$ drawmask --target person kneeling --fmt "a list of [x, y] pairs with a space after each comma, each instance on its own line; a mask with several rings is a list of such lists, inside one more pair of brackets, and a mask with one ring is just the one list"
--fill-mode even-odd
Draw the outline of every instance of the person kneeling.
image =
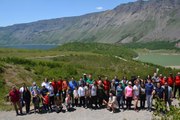
[[107, 104], [107, 109], [111, 111], [111, 113], [115, 113], [115, 110], [118, 109], [118, 104], [117, 99], [114, 93], [112, 92], [110, 92], [109, 95], [109, 100]]

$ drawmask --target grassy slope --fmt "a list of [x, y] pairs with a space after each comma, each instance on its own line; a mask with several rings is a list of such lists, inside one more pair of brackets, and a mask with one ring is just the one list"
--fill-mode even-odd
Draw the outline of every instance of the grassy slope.
[[[5, 94], [7, 94], [9, 89], [11, 85], [15, 84], [19, 87], [24, 82], [29, 85], [35, 80], [39, 85], [42, 82], [44, 77], [53, 78], [60, 78], [58, 77], [66, 78], [67, 76], [68, 80], [72, 75], [78, 80], [80, 76], [84, 73], [92, 73], [95, 80], [98, 75], [109, 76], [111, 80], [114, 75], [118, 75], [119, 77], [126, 76], [129, 78], [133, 75], [139, 75], [144, 77], [148, 74], [152, 74], [156, 67], [160, 67], [160, 72], [167, 74], [170, 72], [175, 72], [168, 68], [164, 68], [160, 66], [156, 66], [148, 63], [143, 63], [131, 60], [133, 59], [131, 58], [138, 55], [133, 51], [123, 47], [124, 46], [118, 46], [114, 45], [91, 43], [86, 44], [80, 43], [69, 43], [55, 49], [46, 51], [37, 51], [19, 50], [1, 49], [0, 52], [0, 83], [0, 93], [4, 93], [0, 97], [0, 109], [5, 109], [4, 106], [7, 106], [3, 99]], [[127, 61], [114, 57], [119, 56], [127, 60]]]

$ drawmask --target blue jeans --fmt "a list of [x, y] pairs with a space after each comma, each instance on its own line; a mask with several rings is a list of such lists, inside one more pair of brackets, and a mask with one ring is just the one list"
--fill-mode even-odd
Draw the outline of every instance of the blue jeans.
[[121, 105], [124, 110], [124, 107], [123, 96], [117, 96], [117, 101], [120, 109], [120, 107]]
[[153, 95], [146, 95], [147, 105], [147, 109], [151, 109], [152, 107], [152, 103]]

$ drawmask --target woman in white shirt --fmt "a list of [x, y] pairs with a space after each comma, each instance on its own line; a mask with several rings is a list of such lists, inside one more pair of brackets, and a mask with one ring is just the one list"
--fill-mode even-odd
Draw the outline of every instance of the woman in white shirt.
[[49, 85], [47, 89], [48, 89], [49, 93], [49, 101], [51, 112], [52, 110], [52, 105], [54, 105], [54, 89], [51, 82], [49, 82]]
[[137, 111], [138, 111], [138, 108], [137, 104], [138, 106], [138, 102], [140, 91], [140, 86], [138, 81], [135, 81], [135, 85], [133, 86], [133, 90], [134, 104], [134, 110]]
[[[112, 112], [110, 113], [114, 113], [116, 111], [114, 110], [118, 108], [118, 104], [116, 96], [112, 94], [114, 93], [110, 92], [109, 95], [109, 100], [107, 105], [107, 109], [108, 109]], [[111, 110], [112, 110], [113, 111], [111, 111]]]
[[85, 107], [85, 90], [83, 86], [84, 85], [80, 85], [78, 89], [78, 95], [80, 99], [80, 108], [83, 104], [83, 107]]

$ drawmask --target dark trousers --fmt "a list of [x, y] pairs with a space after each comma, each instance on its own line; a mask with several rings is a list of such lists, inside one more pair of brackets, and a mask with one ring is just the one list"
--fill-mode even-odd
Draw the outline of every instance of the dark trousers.
[[54, 105], [54, 96], [50, 96], [49, 99], [49, 106], [52, 111], [52, 105]]
[[117, 96], [117, 101], [119, 106], [119, 110], [121, 105], [123, 110], [124, 108], [123, 96]]
[[[18, 113], [19, 115], [18, 110], [20, 110], [20, 114], [22, 114], [22, 108], [20, 102], [21, 101], [16, 101], [18, 102], [13, 102], [13, 105], [17, 115]], [[17, 108], [17, 106], [18, 106], [18, 107]]]
[[47, 104], [43, 104], [44, 109], [45, 111], [49, 111], [49, 105]]
[[[93, 108], [93, 104], [95, 104], [96, 109], [97, 107], [97, 96], [91, 96], [91, 103], [90, 101], [91, 106], [90, 104], [91, 108]], [[102, 104], [101, 103], [101, 105], [102, 105]]]
[[100, 107], [102, 107], [103, 101], [103, 97], [100, 97], [99, 95], [98, 99], [98, 103]]
[[89, 96], [87, 97], [85, 97], [85, 106], [89, 108], [90, 106], [91, 101]]
[[176, 93], [178, 89], [179, 95], [180, 98], [180, 86], [175, 86], [174, 95], [174, 97], [176, 97]]
[[30, 100], [25, 100], [26, 112], [27, 113], [31, 112], [30, 111]]
[[63, 103], [65, 103], [66, 93], [66, 91], [63, 91], [62, 93]]
[[77, 108], [78, 104], [78, 98], [73, 99], [75, 100], [75, 105]]
[[85, 107], [85, 96], [81, 96], [80, 99], [80, 106], [84, 105], [82, 106]]
[[145, 104], [146, 96], [144, 93], [144, 95], [140, 95], [140, 105], [141, 109], [145, 108]]
[[131, 109], [131, 107], [132, 97], [127, 97], [126, 100], [126, 107], [127, 109]]

